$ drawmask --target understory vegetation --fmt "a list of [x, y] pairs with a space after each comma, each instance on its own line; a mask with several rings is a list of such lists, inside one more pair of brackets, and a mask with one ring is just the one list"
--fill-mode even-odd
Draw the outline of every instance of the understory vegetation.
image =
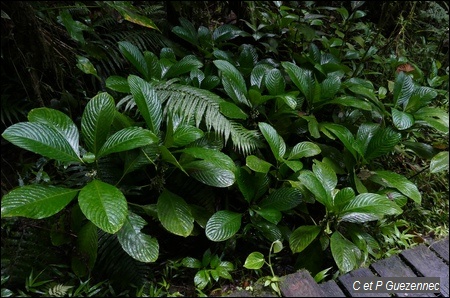
[[236, 289], [256, 290], [257, 286], [280, 296], [278, 277], [306, 268], [320, 283], [425, 242], [447, 237], [449, 216], [448, 150], [449, 120], [448, 4], [435, 1], [191, 1], [62, 1], [2, 1], [2, 168], [1, 198], [2, 234], [2, 296], [123, 296], [146, 297], [175, 296], [222, 296]]

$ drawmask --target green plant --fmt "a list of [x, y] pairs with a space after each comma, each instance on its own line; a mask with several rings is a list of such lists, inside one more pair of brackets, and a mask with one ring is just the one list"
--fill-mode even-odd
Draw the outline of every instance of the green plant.
[[212, 254], [208, 248], [204, 253], [201, 261], [195, 258], [191, 257], [186, 257], [181, 261], [183, 266], [188, 268], [199, 269], [195, 275], [194, 279], [194, 283], [197, 289], [202, 290], [208, 286], [212, 286], [214, 282], [218, 282], [220, 278], [224, 278], [229, 280], [233, 280], [230, 271], [234, 271], [234, 266], [231, 262], [227, 261], [221, 261], [222, 258], [215, 254]]
[[263, 278], [265, 287], [270, 286], [281, 298], [281, 294], [279, 286], [279, 277], [274, 273], [271, 260], [272, 252], [275, 254], [281, 251], [283, 248], [282, 242], [279, 240], [275, 240], [271, 245], [269, 251], [268, 261], [266, 262], [263, 254], [259, 252], [253, 252], [248, 255], [243, 266], [248, 269], [258, 270], [262, 268], [264, 264], [268, 265], [272, 276], [267, 276]]

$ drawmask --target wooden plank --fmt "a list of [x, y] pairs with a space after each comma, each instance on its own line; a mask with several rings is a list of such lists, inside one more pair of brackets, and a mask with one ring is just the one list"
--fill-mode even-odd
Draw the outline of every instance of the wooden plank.
[[355, 270], [339, 277], [338, 280], [344, 287], [351, 297], [389, 297], [391, 296], [387, 293], [357, 293], [353, 292], [352, 287], [355, 280], [362, 277], [375, 277], [375, 275], [367, 268], [362, 268]]
[[413, 266], [415, 270], [425, 277], [440, 277], [440, 282], [441, 294], [445, 296], [445, 297], [449, 297], [449, 268], [436, 254], [423, 244], [420, 245], [408, 250], [401, 252], [401, 256], [405, 258], [405, 260]]
[[307, 270], [303, 269], [298, 272], [281, 277], [279, 282], [281, 292], [284, 297], [324, 297], [325, 293], [324, 292], [315, 281], [313, 277], [311, 276]]
[[[397, 254], [386, 259], [381, 260], [376, 262], [371, 265], [371, 268], [376, 271], [377, 274], [382, 277], [416, 277], [417, 275], [412, 271], [410, 267], [405, 264]], [[399, 297], [437, 297], [432, 293], [394, 293]]]
[[430, 247], [442, 258], [448, 263], [449, 261], [449, 237], [447, 237], [447, 238], [437, 242], [433, 243]]
[[328, 281], [320, 284], [319, 285], [325, 293], [325, 297], [346, 297], [345, 295], [340, 288], [333, 279]]

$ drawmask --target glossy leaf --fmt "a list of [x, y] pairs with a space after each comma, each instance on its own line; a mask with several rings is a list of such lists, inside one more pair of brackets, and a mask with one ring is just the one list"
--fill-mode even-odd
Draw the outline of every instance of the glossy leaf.
[[347, 187], [338, 191], [335, 196], [333, 200], [333, 205], [337, 207], [341, 207], [347, 203], [351, 201], [355, 198], [355, 194], [353, 189], [351, 187]]
[[93, 75], [98, 78], [100, 77], [97, 75], [97, 71], [94, 66], [90, 61], [88, 58], [78, 55], [77, 56], [77, 62], [79, 62], [75, 65], [84, 73]]
[[270, 147], [272, 152], [277, 160], [281, 160], [283, 157], [286, 151], [286, 145], [283, 139], [272, 126], [266, 123], [262, 122], [261, 121], [258, 125], [264, 137], [268, 143]]
[[443, 171], [448, 171], [449, 167], [449, 152], [447, 151], [443, 151], [434, 156], [431, 160], [430, 165], [430, 172], [433, 173], [437, 173]]
[[282, 217], [282, 215], [280, 211], [275, 209], [267, 208], [261, 208], [254, 211], [258, 214], [263, 218], [268, 221], [276, 225], [277, 224], [279, 223]]
[[176, 129], [173, 135], [173, 145], [179, 147], [187, 145], [200, 138], [203, 137], [204, 134], [202, 130], [194, 126], [190, 125], [181, 125], [176, 128]]
[[218, 167], [226, 169], [235, 172], [236, 168], [233, 160], [227, 155], [217, 150], [207, 148], [197, 147], [188, 147], [181, 151], [192, 156], [196, 158], [204, 160], [217, 165]]
[[289, 244], [291, 249], [293, 253], [298, 253], [302, 251], [312, 243], [317, 237], [321, 231], [321, 227], [319, 226], [300, 226], [299, 228], [295, 229], [292, 233], [289, 238]]
[[370, 160], [375, 158], [386, 154], [392, 151], [396, 145], [400, 142], [401, 138], [401, 134], [395, 131], [389, 127], [384, 128], [380, 128], [375, 132], [368, 145], [365, 155], [365, 160]]
[[127, 41], [119, 41], [118, 44], [120, 52], [124, 55], [127, 60], [138, 70], [141, 75], [143, 75], [146, 80], [150, 80], [151, 79], [149, 71], [149, 66], [148, 66], [143, 54], [142, 53], [139, 49], [138, 47]]
[[236, 105], [233, 103], [225, 101], [221, 102], [220, 102], [219, 106], [220, 110], [221, 113], [228, 118], [235, 119], [242, 119], [244, 120], [248, 118], [248, 115], [243, 111]]
[[70, 189], [59, 187], [55, 187], [39, 185], [29, 185], [13, 189], [1, 199], [1, 217], [7, 217], [20, 216], [29, 218], [38, 219], [49, 217], [59, 212], [73, 200], [77, 194], [79, 190]]
[[266, 73], [264, 78], [266, 87], [269, 92], [269, 94], [274, 95], [278, 95], [284, 93], [285, 86], [286, 84], [284, 79], [279, 69], [272, 69]]
[[314, 143], [306, 141], [303, 141], [294, 146], [289, 155], [288, 159], [290, 160], [295, 159], [299, 159], [305, 157], [309, 157], [314, 156], [322, 152], [319, 146]]
[[162, 121], [162, 105], [154, 89], [149, 83], [138, 77], [131, 74], [128, 78], [130, 89], [139, 111], [144, 119], [148, 128], [154, 133], [158, 135]]
[[302, 193], [296, 188], [287, 187], [283, 187], [276, 190], [258, 204], [261, 208], [270, 209], [274, 209], [280, 211], [285, 211], [290, 210], [294, 208], [301, 203], [302, 199]]
[[431, 107], [424, 107], [414, 113], [414, 116], [417, 121], [422, 120], [428, 125], [443, 133], [449, 133], [449, 116], [448, 111], [444, 111], [443, 109]]
[[303, 94], [309, 102], [313, 100], [313, 98], [315, 81], [311, 71], [300, 67], [290, 62], [282, 62], [281, 64], [285, 69], [289, 76], [292, 81]]
[[217, 164], [209, 161], [203, 160], [198, 160], [183, 164], [183, 167], [188, 174], [192, 177], [201, 182], [207, 185], [215, 187], [227, 187], [233, 185], [235, 181], [235, 176], [234, 172], [230, 170], [217, 165]]
[[328, 209], [332, 209], [332, 200], [330, 194], [326, 190], [320, 181], [315, 175], [314, 173], [308, 170], [305, 170], [300, 172], [298, 179], [315, 197], [317, 201], [324, 205]]
[[399, 174], [389, 171], [373, 171], [374, 175], [369, 178], [371, 180], [386, 187], [396, 188], [397, 189], [406, 196], [410, 198], [414, 201], [419, 204], [421, 203], [421, 195], [416, 185], [403, 176]]
[[239, 104], [244, 104], [250, 107], [250, 103], [246, 97], [247, 89], [245, 81], [242, 75], [237, 68], [227, 61], [223, 60], [213, 60], [215, 65], [222, 73], [222, 82], [224, 89], [227, 94], [235, 103]]
[[264, 160], [261, 159], [254, 155], [251, 155], [246, 157], [246, 165], [252, 170], [256, 172], [264, 173], [268, 173], [272, 164], [269, 163]]
[[54, 159], [65, 162], [81, 162], [81, 159], [78, 155], [78, 151], [76, 152], [67, 139], [57, 130], [45, 124], [30, 122], [20, 122], [10, 126], [3, 132], [2, 136], [11, 143], [19, 147], [52, 159]]
[[364, 222], [372, 220], [380, 219], [386, 215], [394, 215], [402, 213], [401, 209], [396, 203], [391, 201], [385, 196], [380, 195], [372, 193], [364, 193], [357, 196], [341, 208], [340, 215], [342, 221], [357, 222]]
[[107, 78], [105, 82], [107, 88], [110, 88], [111, 90], [123, 93], [129, 93], [131, 92], [127, 79], [123, 77], [119, 76], [111, 76]]
[[197, 69], [202, 68], [203, 64], [196, 56], [192, 55], [189, 55], [185, 56], [179, 61], [172, 65], [169, 69], [164, 75], [162, 79], [166, 79], [166, 80], [171, 78], [178, 77], [183, 74], [185, 74]]
[[263, 85], [264, 81], [264, 78], [267, 72], [273, 68], [269, 65], [267, 64], [257, 64], [253, 69], [250, 76], [250, 80], [251, 86], [256, 86], [261, 89]]
[[186, 237], [190, 235], [194, 227], [194, 218], [191, 213], [190, 209], [188, 205], [183, 198], [165, 189], [161, 194], [158, 199], [157, 207], [158, 213], [158, 217], [162, 225], [170, 232], [176, 235]]
[[124, 160], [124, 168], [123, 175], [125, 175], [139, 169], [144, 166], [149, 164], [153, 164], [159, 155], [158, 147], [155, 143], [151, 145], [142, 147], [136, 150], [133, 150], [126, 152]]
[[392, 119], [395, 127], [400, 130], [404, 130], [411, 127], [414, 123], [414, 118], [411, 114], [397, 110], [397, 109], [392, 108]]
[[86, 217], [88, 219], [101, 229], [109, 233], [113, 234], [120, 230], [126, 219], [128, 213], [127, 206], [127, 202], [121, 191], [114, 186], [98, 180], [94, 180], [81, 189], [78, 198], [79, 205], [83, 213]]
[[142, 229], [147, 223], [142, 217], [136, 214], [130, 212], [127, 217], [122, 227], [117, 234], [117, 238], [124, 251], [134, 259], [144, 263], [153, 262], [157, 260], [159, 252], [159, 245], [157, 239], [145, 234], [141, 232]]
[[262, 267], [264, 264], [264, 256], [262, 253], [258, 252], [251, 252], [247, 257], [243, 266], [248, 269], [255, 270], [262, 268]]
[[401, 107], [407, 103], [411, 96], [414, 90], [414, 84], [412, 78], [408, 75], [403, 72], [400, 72], [397, 77], [394, 84], [393, 96], [394, 104], [394, 108]]
[[158, 142], [158, 137], [152, 132], [146, 129], [139, 127], [135, 127], [131, 127], [125, 128], [115, 133], [108, 138], [100, 150], [98, 154], [98, 158], [105, 156], [112, 153], [120, 152], [137, 148], [152, 144]]
[[313, 163], [312, 170], [313, 172], [317, 178], [321, 183], [326, 191], [330, 193], [334, 190], [337, 184], [337, 178], [336, 174], [332, 168], [325, 163], [321, 162], [317, 160], [314, 160], [314, 165]]
[[222, 210], [217, 212], [208, 220], [205, 231], [207, 238], [214, 242], [224, 241], [230, 238], [237, 233], [241, 225], [242, 214], [226, 210]]
[[87, 150], [97, 155], [107, 138], [109, 133], [110, 127], [113, 121], [115, 112], [116, 110], [114, 100], [107, 92], [103, 92], [92, 98], [87, 104], [82, 116], [81, 123], [81, 132], [84, 138], [84, 141], [87, 147]]
[[335, 231], [332, 235], [330, 240], [330, 244], [332, 255], [338, 267], [342, 273], [346, 273], [354, 269], [358, 266], [358, 260], [360, 257], [361, 252], [355, 244], [347, 239], [339, 232]]

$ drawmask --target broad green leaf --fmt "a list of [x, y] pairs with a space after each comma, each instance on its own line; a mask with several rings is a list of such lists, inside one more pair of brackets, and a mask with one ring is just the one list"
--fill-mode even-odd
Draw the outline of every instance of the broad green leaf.
[[359, 155], [365, 157], [368, 146], [374, 135], [380, 127], [380, 125], [372, 123], [362, 123], [359, 127], [356, 135], [356, 139], [354, 143], [353, 144], [353, 148], [357, 151]]
[[404, 130], [411, 127], [414, 123], [414, 118], [411, 114], [397, 110], [397, 109], [392, 108], [392, 119], [395, 127], [400, 130]]
[[251, 155], [246, 157], [246, 165], [252, 170], [256, 172], [264, 173], [268, 173], [272, 164], [269, 163], [264, 160], [261, 159], [254, 155]]
[[107, 2], [105, 3], [117, 10], [122, 16], [126, 20], [135, 24], [161, 32], [153, 21], [145, 16], [140, 14], [138, 10], [130, 2], [122, 1], [116, 1], [112, 2]]
[[202, 290], [211, 282], [211, 278], [209, 272], [205, 269], [197, 272], [194, 277], [194, 281], [195, 287], [201, 290]]
[[367, 111], [371, 111], [373, 110], [373, 106], [368, 102], [353, 96], [341, 96], [343, 97], [336, 98], [332, 100], [326, 102], [323, 104], [336, 104], [344, 106], [355, 107], [355, 108]]
[[281, 62], [282, 65], [288, 74], [293, 83], [297, 86], [297, 88], [301, 91], [308, 101], [312, 101], [313, 99], [315, 80], [311, 70], [304, 69], [290, 62]]
[[87, 104], [82, 116], [81, 123], [81, 130], [87, 150], [97, 155], [107, 138], [109, 133], [110, 127], [113, 121], [115, 112], [116, 110], [114, 100], [111, 95], [103, 91], [91, 99]]
[[303, 141], [294, 146], [289, 155], [288, 160], [297, 159], [299, 159], [305, 157], [309, 157], [314, 156], [322, 152], [319, 146], [314, 143], [307, 141]]
[[332, 255], [338, 267], [342, 273], [346, 273], [354, 269], [358, 266], [358, 260], [360, 257], [361, 252], [355, 244], [347, 239], [339, 232], [335, 231], [332, 235], [330, 240], [330, 244]]
[[312, 166], [312, 170], [315, 175], [319, 181], [320, 181], [324, 188], [328, 193], [331, 193], [335, 188], [337, 184], [337, 178], [336, 174], [332, 168], [325, 163], [321, 162], [317, 160], [314, 160], [314, 164]]
[[166, 80], [171, 78], [178, 77], [183, 74], [193, 71], [193, 70], [201, 68], [203, 64], [196, 56], [192, 55], [188, 55], [184, 57], [179, 61], [172, 65], [169, 69], [164, 75], [162, 79]]
[[266, 123], [262, 122], [261, 121], [258, 125], [264, 137], [269, 144], [270, 148], [274, 155], [277, 160], [282, 160], [283, 157], [286, 151], [286, 145], [283, 139], [272, 126]]
[[222, 72], [222, 83], [225, 91], [230, 98], [236, 103], [244, 104], [250, 107], [250, 103], [246, 97], [247, 89], [245, 81], [242, 75], [237, 68], [229, 62], [224, 60], [214, 60], [213, 62], [218, 69]]
[[295, 110], [298, 104], [297, 99], [298, 91], [293, 91], [295, 92], [286, 93], [279, 95], [276, 97], [282, 100], [288, 106], [293, 110]]
[[160, 80], [163, 74], [162, 73], [162, 65], [159, 60], [155, 53], [148, 51], [144, 51], [144, 58], [149, 68], [149, 74], [152, 79]]
[[406, 105], [404, 109], [405, 112], [412, 113], [423, 107], [424, 107], [428, 106], [431, 102], [438, 94], [433, 88], [422, 86], [418, 87], [416, 87], [414, 91]]
[[108, 154], [125, 151], [152, 144], [158, 142], [158, 137], [154, 133], [149, 130], [138, 127], [131, 127], [125, 128], [115, 133], [108, 138], [100, 150], [98, 154], [98, 158], [108, 155]]
[[98, 180], [93, 180], [81, 189], [78, 198], [79, 205], [83, 213], [86, 217], [88, 219], [101, 229], [109, 233], [114, 234], [120, 230], [126, 219], [128, 213], [127, 206], [127, 202], [124, 196], [120, 190], [114, 186]]
[[328, 77], [320, 83], [321, 96], [321, 100], [332, 99], [339, 90], [341, 85], [340, 77], [336, 75], [328, 75]]
[[107, 78], [105, 82], [107, 88], [110, 88], [111, 90], [123, 93], [131, 93], [131, 92], [127, 79], [123, 77], [114, 75]]
[[284, 93], [284, 91], [286, 84], [284, 79], [279, 69], [272, 69], [266, 73], [264, 78], [266, 87], [269, 92], [270, 95], [278, 95]]
[[161, 153], [161, 157], [163, 161], [165, 161], [174, 165], [183, 172], [187, 175], [189, 175], [188, 174], [184, 168], [180, 165], [178, 161], [168, 149], [164, 146], [159, 146], [159, 149]]
[[61, 132], [45, 124], [32, 122], [19, 122], [7, 128], [2, 135], [6, 140], [19, 147], [52, 159], [54, 159], [65, 162], [81, 162], [81, 159], [78, 155], [78, 150], [75, 152], [73, 147]]
[[414, 116], [417, 121], [421, 120], [426, 122], [430, 126], [441, 132], [445, 133], [449, 133], [449, 116], [448, 111], [445, 111], [439, 108], [429, 107], [424, 107], [414, 113]]
[[202, 268], [202, 264], [201, 261], [195, 258], [191, 257], [185, 257], [184, 259], [183, 257], [182, 264], [183, 266], [189, 268], [193, 268], [198, 269]]
[[302, 251], [315, 240], [321, 231], [321, 227], [319, 226], [300, 226], [300, 227], [293, 231], [289, 238], [289, 244], [291, 249], [293, 253], [298, 253]]
[[280, 211], [275, 209], [267, 208], [260, 208], [262, 209], [255, 210], [255, 212], [268, 221], [276, 225], [277, 224], [279, 223], [282, 217], [282, 215]]
[[401, 209], [396, 203], [391, 201], [385, 196], [380, 195], [372, 193], [364, 193], [357, 196], [341, 208], [340, 215], [342, 221], [357, 222], [364, 222], [372, 220], [380, 219], [386, 215], [394, 215], [402, 213]]
[[242, 214], [226, 210], [222, 210], [217, 212], [208, 220], [205, 231], [207, 238], [214, 242], [224, 241], [230, 238], [237, 233], [241, 225]]
[[411, 96], [413, 92], [415, 87], [411, 76], [408, 75], [403, 72], [400, 72], [397, 77], [394, 84], [393, 96], [394, 104], [394, 108], [401, 107], [407, 103]]
[[144, 166], [150, 164], [154, 164], [154, 161], [158, 158], [159, 152], [157, 144], [153, 144], [148, 146], [143, 147], [136, 150], [131, 150], [125, 153], [124, 164], [124, 169], [123, 173], [124, 177], [127, 174], [139, 169]]
[[347, 187], [338, 191], [335, 196], [333, 200], [333, 205], [338, 208], [341, 207], [355, 198], [355, 194], [353, 189], [351, 187]]
[[85, 40], [83, 35], [83, 31], [91, 29], [89, 27], [82, 23], [78, 21], [73, 20], [72, 16], [69, 11], [70, 10], [65, 9], [61, 10], [59, 15], [63, 24], [65, 27], [71, 38], [78, 42], [82, 43], [80, 44], [85, 44]]
[[87, 222], [80, 230], [77, 235], [77, 237], [75, 249], [75, 253], [72, 257], [72, 268], [76, 274], [80, 277], [87, 275], [91, 271], [95, 264], [97, 258], [98, 244], [98, 228], [92, 222]]
[[300, 172], [298, 179], [315, 197], [317, 201], [324, 205], [328, 209], [332, 209], [332, 200], [330, 194], [326, 190], [320, 181], [315, 175], [314, 173], [308, 170], [304, 170]]
[[142, 53], [139, 49], [138, 47], [127, 41], [122, 41], [118, 42], [118, 44], [120, 52], [124, 55], [124, 56], [139, 72], [146, 80], [150, 80], [151, 78], [149, 70], [149, 66], [148, 66], [143, 54]]
[[136, 214], [129, 212], [123, 225], [117, 234], [117, 238], [124, 251], [134, 259], [144, 263], [153, 262], [157, 260], [159, 252], [159, 245], [157, 239], [145, 234], [141, 232], [142, 229], [147, 223], [142, 217]]
[[433, 147], [432, 145], [415, 141], [403, 141], [402, 143], [407, 149], [411, 150], [417, 155], [421, 158], [426, 159], [432, 159], [438, 152], [439, 154], [439, 150]]
[[165, 189], [161, 194], [158, 199], [157, 207], [158, 213], [158, 217], [162, 225], [170, 232], [176, 235], [186, 237], [190, 235], [194, 227], [194, 218], [191, 213], [190, 209], [188, 205], [183, 198]]
[[255, 190], [257, 177], [254, 176], [249, 173], [244, 167], [239, 167], [236, 173], [236, 181], [239, 189], [242, 194], [247, 202], [250, 203], [253, 199], [255, 196]]
[[267, 64], [257, 64], [253, 69], [250, 76], [250, 82], [251, 86], [256, 86], [261, 89], [263, 85], [265, 74], [273, 67]]
[[188, 147], [181, 151], [192, 156], [196, 158], [204, 160], [217, 165], [222, 168], [235, 172], [236, 168], [233, 160], [227, 155], [217, 150], [212, 149], [208, 148], [196, 147]]
[[303, 163], [301, 161], [293, 160], [287, 160], [283, 162], [294, 172], [297, 172], [303, 169]]
[[443, 171], [448, 171], [449, 167], [449, 152], [447, 151], [443, 151], [434, 156], [431, 160], [430, 165], [430, 172], [433, 173], [437, 173]]
[[191, 22], [184, 18], [180, 18], [179, 21], [182, 26], [177, 26], [172, 29], [172, 32], [183, 39], [189, 42], [193, 45], [198, 45], [198, 40], [197, 31]]
[[14, 189], [4, 196], [1, 201], [1, 217], [8, 217], [19, 216], [36, 219], [40, 219], [52, 216], [60, 211], [74, 199], [79, 190], [70, 189], [59, 187], [55, 187], [39, 185], [29, 185]]
[[79, 151], [79, 134], [78, 129], [71, 119], [64, 113], [57, 110], [46, 108], [37, 108], [30, 111], [28, 115], [28, 120], [31, 122], [39, 123], [47, 125], [58, 131], [69, 143], [76, 153], [80, 152]]
[[128, 81], [130, 88], [131, 92], [138, 108], [148, 127], [153, 133], [158, 134], [159, 132], [162, 120], [162, 105], [154, 89], [149, 83], [138, 77], [133, 75], [128, 76]]
[[75, 65], [84, 73], [93, 75], [98, 78], [100, 77], [97, 75], [97, 71], [94, 66], [90, 61], [88, 58], [78, 55], [77, 56], [77, 62], [79, 62]]
[[262, 253], [258, 252], [251, 252], [247, 257], [243, 266], [248, 269], [255, 270], [261, 269], [264, 264], [264, 256]]
[[416, 185], [403, 176], [393, 172], [389, 171], [374, 171], [373, 173], [374, 175], [369, 178], [371, 180], [386, 187], [396, 188], [397, 189], [406, 196], [410, 198], [414, 201], [419, 204], [421, 203], [421, 195]]
[[203, 137], [204, 134], [202, 130], [194, 126], [190, 125], [181, 125], [176, 128], [176, 129], [173, 135], [173, 145], [179, 147], [187, 145], [200, 138]]
[[324, 128], [329, 131], [330, 131], [339, 138], [339, 139], [344, 145], [347, 150], [352, 154], [355, 159], [357, 158], [355, 149], [353, 148], [353, 144], [355, 141], [353, 136], [351, 132], [345, 127], [341, 125], [332, 123], [322, 123], [320, 128]]
[[234, 172], [228, 169], [218, 165], [216, 163], [205, 160], [197, 160], [182, 165], [184, 169], [190, 176], [203, 183], [210, 186], [217, 187], [227, 187], [233, 185], [235, 181], [235, 176]]
[[225, 101], [221, 102], [220, 101], [219, 108], [221, 113], [228, 118], [235, 119], [242, 119], [244, 120], [248, 118], [248, 115], [238, 107], [238, 106], [233, 103]]
[[232, 39], [242, 34], [242, 33], [243, 32], [233, 25], [226, 24], [220, 26], [213, 31], [213, 33], [212, 37], [215, 43], [220, 43], [220, 42]]
[[300, 117], [308, 121], [308, 130], [311, 136], [317, 139], [318, 138], [320, 138], [319, 123], [314, 115], [307, 116], [305, 115]]
[[287, 187], [283, 187], [276, 190], [258, 204], [261, 208], [268, 209], [274, 209], [280, 211], [285, 211], [290, 210], [294, 208], [301, 203], [302, 199], [302, 193], [296, 188]]
[[369, 143], [364, 157], [368, 161], [380, 156], [384, 155], [392, 151], [396, 145], [400, 142], [401, 138], [401, 133], [394, 131], [390, 126], [385, 128], [379, 128], [374, 134]]
[[279, 240], [275, 241], [274, 241], [272, 245], [273, 245], [273, 253], [277, 253], [281, 251], [284, 248], [282, 242]]

